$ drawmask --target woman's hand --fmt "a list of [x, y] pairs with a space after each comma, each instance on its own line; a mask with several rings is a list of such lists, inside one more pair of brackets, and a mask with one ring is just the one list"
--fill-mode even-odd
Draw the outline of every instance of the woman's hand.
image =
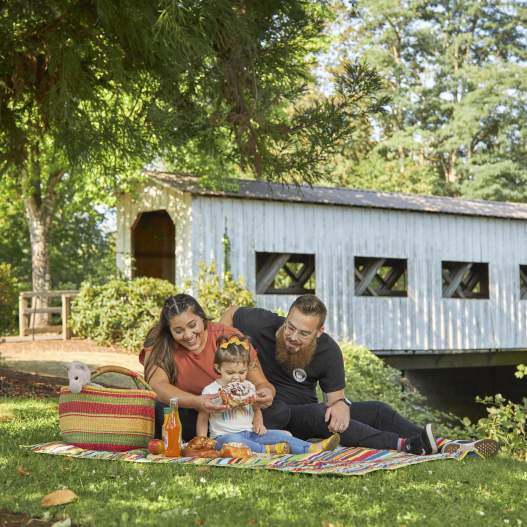
[[198, 397], [198, 404], [195, 409], [199, 412], [205, 412], [209, 413], [222, 412], [228, 409], [227, 406], [222, 403], [218, 403], [219, 395], [217, 394], [205, 394]]
[[270, 407], [273, 401], [274, 395], [272, 388], [266, 387], [262, 387], [257, 390], [256, 395], [256, 399], [255, 404], [262, 408], [266, 408]]

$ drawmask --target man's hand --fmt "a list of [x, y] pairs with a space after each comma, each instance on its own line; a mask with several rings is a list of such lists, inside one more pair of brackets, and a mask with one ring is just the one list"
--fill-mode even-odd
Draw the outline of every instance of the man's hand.
[[350, 420], [350, 407], [342, 401], [338, 401], [328, 407], [325, 414], [325, 421], [328, 422], [328, 428], [331, 433], [342, 433], [348, 428]]
[[273, 392], [271, 388], [265, 387], [261, 387], [263, 388], [258, 389], [256, 393], [256, 399], [255, 404], [262, 408], [267, 408], [271, 406], [274, 396]]

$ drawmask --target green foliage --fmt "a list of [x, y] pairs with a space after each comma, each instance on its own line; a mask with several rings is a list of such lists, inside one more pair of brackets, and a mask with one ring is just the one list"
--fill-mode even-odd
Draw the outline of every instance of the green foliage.
[[[489, 437], [498, 441], [501, 445], [503, 451], [508, 455], [523, 461], [527, 461], [527, 432], [526, 428], [527, 418], [527, 397], [523, 398], [521, 403], [516, 403], [507, 399], [500, 394], [491, 396], [477, 397], [475, 401], [486, 405], [487, 417], [479, 419], [477, 423], [471, 423], [469, 419], [465, 419], [464, 423], [473, 435]], [[527, 370], [526, 365], [517, 365], [515, 376], [522, 379]]]
[[19, 285], [13, 273], [10, 265], [0, 261], [0, 335], [11, 334], [15, 332], [17, 328], [18, 297], [19, 289]]
[[50, 0], [43, 2], [11, 0], [0, 7], [0, 182], [14, 186], [16, 195], [22, 199], [31, 233], [33, 289], [48, 289], [55, 270], [49, 267], [49, 237], [54, 229], [52, 221], [66, 216], [58, 198], [64, 185], [76, 195], [111, 205], [115, 191], [128, 190], [141, 181], [140, 170], [156, 159], [216, 180], [240, 170], [271, 180], [314, 181], [326, 171], [325, 162], [359, 122], [381, 109], [383, 101], [375, 96], [380, 83], [376, 73], [361, 63], [345, 64], [335, 82], [335, 94], [307, 103], [299, 103], [311, 79], [313, 54], [324, 46], [323, 27], [331, 16], [326, 2], [306, 2], [302, 0], [233, 3], [229, 0], [206, 0], [199, 2], [171, 2], [164, 0], [137, 0], [130, 2], [85, 0], [80, 8], [73, 0]]
[[159, 318], [161, 308], [165, 299], [177, 292], [173, 284], [167, 281], [151, 278], [139, 278], [132, 280], [126, 280], [115, 278], [102, 285], [95, 285], [89, 282], [82, 284], [79, 295], [72, 304], [72, 330], [80, 336], [88, 338], [102, 344], [115, 344], [128, 349], [136, 351], [140, 348], [148, 331]]
[[[83, 281], [89, 280], [96, 283], [104, 282], [116, 275], [115, 252], [115, 242], [112, 235], [104, 229], [104, 216], [103, 209], [99, 210], [95, 209], [89, 200], [82, 199], [64, 184], [57, 197], [57, 205], [62, 215], [54, 217], [51, 223], [49, 242], [49, 256], [52, 273], [51, 288], [56, 289], [77, 289]], [[11, 264], [12, 270], [23, 290], [31, 290], [31, 246], [28, 225], [24, 218], [24, 207], [14, 188], [0, 187], [0, 252], [3, 261]]]
[[341, 346], [344, 355], [346, 374], [347, 392], [351, 399], [363, 401], [372, 400], [382, 401], [389, 404], [411, 421], [421, 425], [432, 423], [437, 434], [444, 437], [466, 438], [469, 433], [462, 427], [459, 419], [454, 415], [431, 408], [427, 405], [424, 397], [415, 390], [404, 390], [399, 371], [387, 365], [379, 358], [365, 348], [344, 342]]
[[185, 284], [185, 289], [192, 289], [195, 293], [196, 298], [203, 308], [206, 314], [214, 320], [218, 320], [227, 308], [234, 305], [243, 306], [255, 306], [254, 296], [247, 290], [246, 285], [243, 279], [235, 280], [230, 272], [224, 273], [222, 277], [217, 274], [215, 263], [208, 266], [200, 263], [198, 276], [193, 285], [189, 280]]
[[527, 13], [527, 4], [510, 0], [440, 0], [432, 2], [406, 2], [399, 0], [364, 0], [357, 3], [349, 1], [337, 2], [339, 35], [330, 56], [344, 60], [358, 54], [380, 73], [384, 81], [383, 95], [389, 96], [388, 112], [374, 116], [373, 122], [360, 131], [359, 141], [344, 146], [344, 156], [350, 160], [343, 163], [344, 181], [348, 185], [372, 188], [372, 174], [379, 175], [379, 188], [386, 190], [461, 194], [466, 197], [517, 201], [524, 201], [527, 195], [526, 147], [527, 87], [526, 62], [527, 44], [521, 27]]
[[504, 452], [509, 455], [523, 461], [527, 461], [527, 435], [526, 431], [527, 411], [527, 398], [524, 397], [521, 403], [515, 403], [505, 398], [500, 394], [475, 399], [482, 404], [485, 404], [488, 416], [480, 419], [473, 427], [478, 431], [480, 436], [485, 436], [497, 440], [501, 445]]
[[516, 369], [515, 376], [516, 378], [521, 379], [527, 376], [527, 365], [521, 364], [519, 364]]

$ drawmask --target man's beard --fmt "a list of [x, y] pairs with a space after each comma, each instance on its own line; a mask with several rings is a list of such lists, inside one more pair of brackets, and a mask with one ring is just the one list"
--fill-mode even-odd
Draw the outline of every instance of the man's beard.
[[282, 325], [276, 333], [276, 358], [280, 365], [288, 371], [292, 371], [296, 368], [300, 368], [305, 369], [311, 361], [316, 349], [317, 343], [316, 337], [309, 345], [302, 347], [294, 354], [287, 351], [284, 333], [284, 328]]

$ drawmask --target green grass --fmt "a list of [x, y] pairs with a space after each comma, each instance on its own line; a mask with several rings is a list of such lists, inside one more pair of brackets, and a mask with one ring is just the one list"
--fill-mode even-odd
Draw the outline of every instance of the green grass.
[[[527, 464], [505, 458], [482, 461], [475, 459], [426, 463], [393, 471], [380, 471], [363, 476], [335, 477], [285, 474], [269, 471], [127, 463], [76, 459], [30, 453], [18, 446], [58, 439], [57, 400], [15, 399], [0, 399], [0, 471], [1, 477], [0, 510], [25, 513], [41, 518], [45, 513], [40, 504], [41, 497], [64, 486], [72, 490], [79, 496], [78, 502], [51, 509], [51, 519], [59, 519], [69, 516], [74, 525], [106, 526], [121, 525], [175, 525], [179, 526], [270, 525], [334, 526], [365, 525], [442, 526], [446, 525], [509, 526], [527, 525]], [[24, 477], [16, 468], [21, 465], [30, 474]]]

